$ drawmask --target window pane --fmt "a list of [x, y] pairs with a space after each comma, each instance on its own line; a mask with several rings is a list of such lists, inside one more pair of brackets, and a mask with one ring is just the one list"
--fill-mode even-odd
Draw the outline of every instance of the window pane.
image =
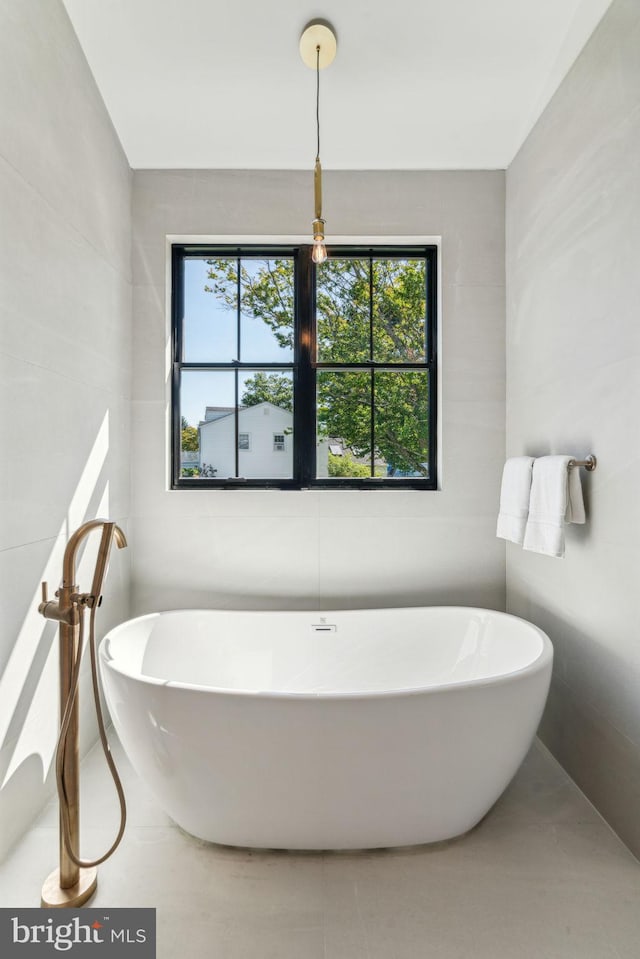
[[243, 258], [241, 263], [241, 362], [291, 362], [293, 358], [294, 308], [294, 263], [292, 258], [264, 259], [249, 259]]
[[384, 465], [384, 475], [391, 478], [428, 477], [428, 371], [376, 371], [374, 389], [375, 405], [374, 422], [376, 453], [376, 460]]
[[289, 372], [257, 370], [239, 372], [239, 406], [244, 407], [250, 407], [265, 403], [292, 413], [293, 409], [293, 374]]
[[[184, 371], [182, 377], [181, 400], [181, 414], [183, 418], [181, 465], [181, 475], [186, 477], [226, 479], [238, 476], [250, 479], [291, 479], [293, 472], [293, 373], [255, 370], [241, 373], [234, 371]], [[236, 376], [239, 400], [236, 423], [235, 390]]]
[[358, 259], [331, 257], [318, 267], [316, 273], [317, 337], [317, 357], [319, 362], [365, 362], [370, 360], [370, 307], [369, 258]]
[[425, 261], [417, 259], [374, 259], [372, 268], [373, 274], [373, 321], [374, 361], [379, 362], [424, 362], [426, 357], [426, 326]]
[[371, 476], [371, 429], [372, 421], [371, 398], [371, 373], [367, 371], [337, 371], [319, 370], [317, 377], [317, 477], [346, 477], [353, 476], [366, 477]]
[[[248, 435], [248, 446], [239, 450], [239, 475], [246, 478], [279, 479], [291, 479], [293, 475], [293, 374], [289, 372], [279, 372], [257, 370], [238, 373], [239, 391], [239, 404], [238, 420], [240, 433]], [[281, 447], [276, 446], [275, 437], [281, 438]]]
[[235, 285], [229, 278], [236, 270], [236, 259], [212, 260], [198, 258], [186, 258], [184, 262], [184, 318], [183, 361], [188, 362], [230, 362], [237, 358], [237, 310]]
[[183, 371], [181, 379], [180, 409], [182, 422], [181, 476], [196, 478], [224, 478], [235, 475], [235, 373], [231, 371], [202, 372], [196, 371]]

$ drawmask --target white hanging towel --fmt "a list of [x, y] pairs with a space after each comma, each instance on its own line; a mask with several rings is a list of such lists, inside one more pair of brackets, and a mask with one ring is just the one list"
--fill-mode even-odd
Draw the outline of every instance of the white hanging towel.
[[530, 493], [532, 477], [533, 458], [528, 456], [512, 457], [506, 461], [503, 471], [500, 498], [500, 509], [497, 524], [496, 536], [519, 544], [523, 542], [529, 507]]
[[542, 457], [534, 460], [529, 510], [525, 532], [523, 549], [563, 558], [565, 550], [564, 523], [585, 523], [585, 514], [580, 477], [578, 468], [569, 469], [569, 463], [572, 457], [564, 455]]

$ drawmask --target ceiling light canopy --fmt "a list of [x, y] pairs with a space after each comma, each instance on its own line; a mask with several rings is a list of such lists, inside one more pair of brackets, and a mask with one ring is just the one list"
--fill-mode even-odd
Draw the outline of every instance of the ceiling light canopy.
[[312, 226], [313, 236], [313, 247], [312, 258], [315, 263], [322, 263], [327, 257], [324, 232], [325, 222], [322, 216], [322, 172], [320, 158], [320, 121], [319, 116], [320, 70], [330, 65], [335, 57], [337, 48], [335, 32], [326, 21], [316, 20], [307, 24], [300, 38], [300, 52], [304, 63], [316, 72], [316, 113], [317, 147], [314, 174], [314, 194], [315, 212]]

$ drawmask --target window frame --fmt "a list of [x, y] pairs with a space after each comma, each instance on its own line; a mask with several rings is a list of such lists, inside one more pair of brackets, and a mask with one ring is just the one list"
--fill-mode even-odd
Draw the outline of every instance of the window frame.
[[[397, 243], [331, 245], [328, 256], [362, 258], [420, 258], [425, 260], [426, 280], [426, 353], [424, 363], [387, 362], [343, 363], [316, 362], [315, 267], [311, 258], [312, 246], [302, 243], [251, 244], [172, 243], [171, 248], [171, 489], [282, 489], [291, 490], [314, 489], [397, 489], [438, 490], [437, 468], [438, 328], [438, 248], [434, 243]], [[264, 370], [268, 372], [291, 372], [293, 379], [294, 409], [293, 414], [293, 477], [285, 479], [231, 477], [221, 478], [180, 477], [181, 425], [180, 400], [180, 381], [183, 370], [208, 371], [225, 369], [233, 371]], [[316, 477], [316, 373], [322, 369], [341, 370], [383, 370], [421, 370], [428, 373], [428, 458], [430, 470], [428, 477]], [[294, 349], [292, 363], [228, 362], [186, 362], [182, 360], [184, 333], [182, 320], [184, 313], [184, 260], [190, 257], [212, 258], [226, 256], [261, 258], [292, 257], [294, 266]], [[236, 413], [236, 456], [238, 426]]]

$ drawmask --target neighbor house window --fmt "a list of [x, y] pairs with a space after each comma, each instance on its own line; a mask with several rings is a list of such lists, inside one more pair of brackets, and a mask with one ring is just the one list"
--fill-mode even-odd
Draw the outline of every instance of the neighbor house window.
[[212, 247], [178, 245], [173, 248], [173, 399], [173, 488], [266, 487], [436, 488], [436, 247], [334, 247], [323, 265], [312, 264], [310, 247]]

